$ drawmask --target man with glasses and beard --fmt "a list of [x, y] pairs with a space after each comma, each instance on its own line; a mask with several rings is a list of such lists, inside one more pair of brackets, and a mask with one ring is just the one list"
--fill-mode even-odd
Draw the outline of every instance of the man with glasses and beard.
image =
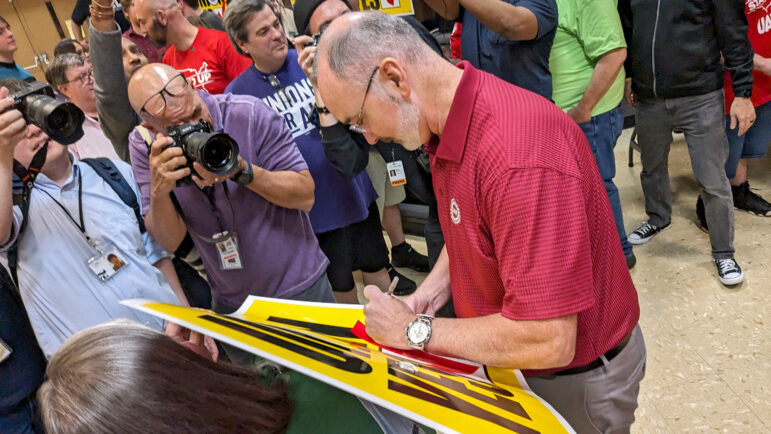
[[[326, 273], [328, 261], [318, 246], [308, 214], [314, 203], [314, 183], [307, 166], [282, 118], [255, 97], [236, 95], [211, 95], [194, 89], [181, 73], [164, 64], [149, 64], [136, 71], [129, 83], [129, 98], [134, 109], [154, 136], [150, 149], [137, 130], [130, 137], [131, 162], [140, 188], [146, 227], [162, 246], [175, 251], [189, 231], [206, 268], [212, 292], [212, 308], [219, 313], [233, 313], [249, 295], [333, 303], [334, 299]], [[238, 167], [226, 176], [215, 176], [196, 162], [192, 172], [180, 146], [171, 146], [172, 140], [166, 136], [170, 127], [183, 123], [196, 123], [203, 120], [212, 130], [227, 133], [239, 146]], [[250, 364], [253, 358], [249, 353], [226, 347], [230, 359], [239, 364]], [[239, 260], [240, 266], [226, 264], [218, 246], [224, 243]], [[178, 186], [176, 182], [191, 175], [193, 184]]]
[[162, 59], [164, 63], [183, 73], [190, 83], [196, 88], [212, 94], [222, 94], [228, 84], [251, 64], [248, 58], [237, 53], [224, 32], [194, 26], [184, 16], [177, 0], [134, 0], [133, 14], [140, 28], [155, 43], [160, 46], [170, 44]]

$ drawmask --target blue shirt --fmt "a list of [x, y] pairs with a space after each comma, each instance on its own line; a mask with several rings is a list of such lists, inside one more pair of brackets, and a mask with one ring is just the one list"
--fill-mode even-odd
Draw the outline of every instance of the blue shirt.
[[34, 77], [25, 70], [16, 64], [12, 63], [0, 62], [0, 79], [13, 78], [25, 81], [34, 81]]
[[266, 75], [252, 65], [228, 85], [226, 92], [252, 95], [262, 99], [269, 107], [282, 116], [307, 164], [315, 183], [315, 203], [309, 214], [315, 234], [341, 228], [368, 218], [368, 206], [378, 197], [366, 172], [362, 171], [352, 179], [347, 179], [338, 173], [325, 157], [319, 129], [309, 122], [309, 118], [314, 108], [315, 100], [312, 86], [297, 62], [296, 50], [290, 49], [283, 65], [276, 75], [283, 89], [283, 93], [271, 86]]
[[512, 41], [492, 31], [479, 22], [470, 12], [462, 10], [462, 23], [461, 46], [462, 58], [469, 61], [474, 67], [490, 73], [513, 84], [539, 94], [551, 100], [552, 86], [549, 65], [550, 52], [558, 22], [558, 17], [556, 0], [504, 0], [509, 4], [526, 8], [534, 14], [538, 22], [537, 38], [529, 41]]
[[[121, 299], [146, 298], [165, 303], [178, 304], [178, 300], [160, 272], [152, 264], [169, 255], [147, 233], [141, 234], [134, 213], [90, 166], [73, 161], [72, 174], [61, 187], [42, 173], [38, 175], [31, 193], [27, 227], [18, 244], [19, 259], [18, 272], [21, 295], [38, 342], [46, 357], [50, 357], [70, 336], [86, 328], [118, 318], [128, 318], [159, 330], [163, 329], [164, 321], [120, 304]], [[109, 240], [118, 248], [129, 264], [106, 281], [98, 280], [86, 262], [97, 253], [87, 242], [83, 234], [46, 192], [62, 204], [77, 222], [78, 218], [78, 172], [82, 175], [82, 197], [83, 217], [86, 233], [93, 239]], [[139, 193], [130, 166], [122, 161], [113, 161], [127, 182]], [[17, 237], [22, 219], [21, 210], [17, 205], [14, 209], [13, 233], [10, 242], [0, 250], [6, 250]], [[5, 266], [8, 259], [4, 252], [0, 257]]]

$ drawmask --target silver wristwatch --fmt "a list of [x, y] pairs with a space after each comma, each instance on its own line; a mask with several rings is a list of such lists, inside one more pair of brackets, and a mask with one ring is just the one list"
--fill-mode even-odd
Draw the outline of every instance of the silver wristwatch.
[[429, 340], [431, 336], [431, 327], [433, 316], [424, 314], [417, 314], [417, 318], [408, 325], [406, 329], [406, 337], [410, 347], [416, 349], [423, 350], [425, 345]]

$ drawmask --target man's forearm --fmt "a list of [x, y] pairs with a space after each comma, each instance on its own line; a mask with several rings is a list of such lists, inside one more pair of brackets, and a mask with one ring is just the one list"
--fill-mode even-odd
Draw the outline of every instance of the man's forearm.
[[299, 172], [289, 171], [278, 171], [272, 172], [253, 165], [253, 172], [254, 176], [252, 182], [246, 187], [256, 193], [275, 205], [290, 209], [297, 209], [305, 211], [310, 211], [314, 203], [314, 194], [315, 184], [308, 170], [304, 170]]
[[429, 300], [429, 304], [433, 307], [435, 311], [445, 305], [452, 296], [451, 292], [449, 262], [449, 258], [445, 245], [441, 251], [436, 263], [431, 271], [426, 277], [416, 292], [416, 296]]
[[500, 0], [460, 0], [467, 13], [471, 13], [487, 28], [509, 40], [532, 40], [536, 38], [538, 34], [538, 22], [535, 14], [525, 7], [515, 6]]
[[181, 306], [189, 307], [190, 306], [174, 267], [172, 260], [168, 256], [157, 261], [154, 265], [163, 275], [169, 285], [179, 300]]
[[455, 318], [437, 318], [433, 320], [431, 338], [427, 345], [426, 350], [432, 353], [462, 358], [491, 366], [515, 369], [548, 369], [566, 366], [574, 359], [577, 328], [577, 315], [571, 315], [553, 319], [520, 321], [508, 319], [499, 314], [480, 317], [459, 319]]
[[426, 4], [442, 17], [447, 20], [454, 20], [458, 17], [459, 13], [459, 0], [424, 0]]
[[4, 155], [0, 154], [0, 245], [7, 243], [11, 236], [11, 231], [13, 223], [12, 179], [13, 175], [13, 159], [12, 155]]
[[624, 64], [626, 57], [627, 50], [624, 48], [619, 48], [608, 52], [603, 55], [596, 64], [590, 80], [589, 84], [577, 106], [580, 111], [587, 113], [591, 113], [595, 106], [606, 93], [615, 80]]
[[170, 252], [174, 252], [185, 238], [187, 231], [186, 225], [177, 212], [169, 195], [162, 197], [151, 197], [150, 205], [147, 213], [145, 217], [145, 222], [147, 230], [160, 245], [166, 250]]

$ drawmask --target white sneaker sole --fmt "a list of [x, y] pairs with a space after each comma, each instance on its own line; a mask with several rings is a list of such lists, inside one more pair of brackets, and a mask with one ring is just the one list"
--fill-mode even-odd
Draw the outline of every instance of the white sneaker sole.
[[724, 278], [719, 276], [720, 280], [723, 285], [730, 286], [736, 285], [744, 281], [744, 275], [743, 270], [740, 275], [736, 277], [730, 278]]
[[644, 244], [651, 240], [652, 238], [661, 233], [667, 230], [671, 227], [671, 223], [669, 225], [663, 228], [654, 234], [648, 237], [644, 238], [635, 239], [630, 236], [627, 238], [630, 243], [634, 245], [639, 245]]

